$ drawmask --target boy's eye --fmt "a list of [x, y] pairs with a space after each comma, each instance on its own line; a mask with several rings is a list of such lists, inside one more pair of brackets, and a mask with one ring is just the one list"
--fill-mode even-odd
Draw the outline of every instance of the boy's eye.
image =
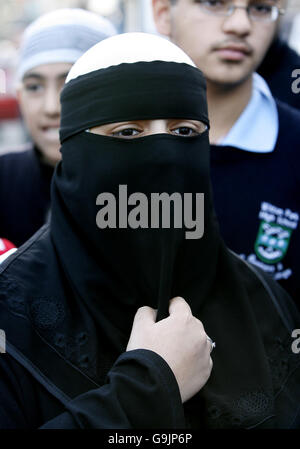
[[141, 131], [138, 130], [134, 128], [124, 128], [124, 129], [117, 131], [113, 132], [112, 135], [114, 137], [121, 137], [126, 138], [135, 137], [139, 135]]
[[270, 14], [272, 10], [272, 5], [261, 3], [256, 4], [250, 5], [250, 8], [253, 13], [264, 15], [262, 14]]
[[29, 92], [34, 93], [41, 91], [43, 87], [41, 84], [35, 83], [27, 83], [29, 84], [25, 84], [25, 87], [24, 85], [25, 90]]
[[224, 7], [229, 1], [227, 0], [196, 0], [196, 3], [199, 3], [207, 8], [211, 9], [211, 10], [215, 9], [219, 9]]

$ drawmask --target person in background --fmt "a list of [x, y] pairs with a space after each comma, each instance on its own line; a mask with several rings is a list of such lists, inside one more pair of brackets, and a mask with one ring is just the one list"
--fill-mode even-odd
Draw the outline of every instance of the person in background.
[[255, 71], [260, 64], [276, 34], [280, 17], [284, 12], [286, 1], [244, 0], [152, 0], [153, 9], [157, 30], [183, 49], [203, 72], [207, 82], [208, 107], [211, 124], [210, 134], [211, 150], [212, 178], [216, 211], [220, 223], [221, 233], [227, 245], [249, 262], [263, 269], [282, 285], [300, 307], [300, 266], [299, 259], [300, 237], [300, 201], [299, 192], [300, 176], [298, 168], [300, 164], [299, 144], [300, 140], [300, 111], [274, 99], [266, 82]]
[[92, 46], [103, 39], [116, 34], [114, 26], [106, 19], [86, 10], [78, 9], [59, 9], [46, 14], [40, 17], [25, 30], [21, 44], [17, 73], [17, 97], [20, 105], [20, 109], [32, 141], [24, 151], [8, 153], [0, 157], [0, 237], [10, 240], [16, 246], [20, 246], [36, 232], [46, 221], [50, 211], [50, 184], [54, 168], [60, 157], [59, 127], [60, 121], [60, 93], [72, 64], [87, 50]]
[[[146, 33], [125, 33], [102, 41], [86, 52], [71, 68], [61, 95], [61, 159], [53, 175], [51, 220], [0, 266], [0, 327], [7, 333], [7, 353], [0, 357], [0, 426], [12, 428], [187, 428], [207, 429], [230, 428], [299, 428], [300, 359], [292, 349], [292, 331], [300, 326], [300, 315], [287, 293], [273, 280], [228, 250], [221, 237], [214, 209], [210, 178], [209, 126], [204, 76], [189, 57], [178, 47], [164, 38]], [[145, 306], [135, 319], [136, 309]]]

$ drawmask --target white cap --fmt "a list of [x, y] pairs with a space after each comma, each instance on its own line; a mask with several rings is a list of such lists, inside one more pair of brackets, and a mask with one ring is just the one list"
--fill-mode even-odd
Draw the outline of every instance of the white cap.
[[165, 38], [152, 34], [136, 32], [131, 32], [117, 35], [104, 40], [95, 45], [84, 54], [78, 60], [71, 69], [66, 79], [66, 83], [82, 75], [98, 70], [125, 63], [160, 61], [184, 63], [196, 67], [196, 66], [187, 54], [177, 46]]
[[68, 63], [73, 63], [84, 53], [91, 47], [100, 41], [116, 34], [116, 30], [110, 21], [96, 14], [79, 8], [69, 9], [66, 8], [53, 11], [40, 17], [27, 27], [24, 33], [21, 44], [18, 68], [18, 79], [21, 80], [27, 71], [37, 66], [44, 64], [63, 62]]

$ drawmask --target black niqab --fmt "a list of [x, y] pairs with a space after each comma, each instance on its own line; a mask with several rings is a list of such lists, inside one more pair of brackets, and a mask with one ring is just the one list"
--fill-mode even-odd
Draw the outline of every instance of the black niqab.
[[[289, 334], [258, 277], [245, 265], [226, 249], [220, 237], [213, 207], [209, 170], [209, 146], [207, 133], [191, 138], [160, 134], [131, 140], [96, 135], [83, 131], [93, 126], [114, 122], [137, 119], [182, 118], [200, 120], [208, 124], [204, 81], [200, 71], [188, 65], [158, 61], [149, 63], [124, 64], [83, 75], [68, 83], [62, 94], [61, 161], [55, 173], [52, 192], [53, 198], [51, 234], [57, 255], [70, 286], [69, 302], [78, 308], [90, 336], [92, 360], [98, 367], [93, 375], [87, 366], [86, 373], [99, 382], [104, 373], [103, 358], [115, 357], [125, 350], [135, 312], [138, 306], [147, 305], [157, 308], [159, 320], [167, 315], [169, 300], [174, 296], [182, 296], [188, 301], [194, 314], [202, 321], [207, 332], [218, 344], [213, 354], [214, 367], [207, 385], [185, 406], [189, 424], [196, 427], [207, 426], [251, 427], [262, 421], [272, 420], [274, 413], [274, 402], [280, 383], [270, 368], [269, 358], [277, 357], [272, 338], [274, 334], [288, 345]], [[117, 198], [119, 185], [127, 185], [128, 193], [141, 192], [149, 197], [152, 192], [205, 193], [204, 234], [201, 239], [189, 240], [185, 238], [184, 229], [99, 229], [96, 225], [96, 216], [99, 208], [96, 204], [97, 195], [103, 192], [112, 192]]]

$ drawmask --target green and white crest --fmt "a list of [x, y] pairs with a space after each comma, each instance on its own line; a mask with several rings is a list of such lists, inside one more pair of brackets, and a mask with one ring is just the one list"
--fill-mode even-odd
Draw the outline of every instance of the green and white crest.
[[258, 258], [264, 262], [268, 264], [273, 264], [278, 262], [282, 260], [286, 253], [289, 245], [292, 232], [292, 230], [284, 226], [279, 225], [275, 223], [269, 223], [265, 221], [261, 221], [257, 237], [255, 243], [255, 251]]

